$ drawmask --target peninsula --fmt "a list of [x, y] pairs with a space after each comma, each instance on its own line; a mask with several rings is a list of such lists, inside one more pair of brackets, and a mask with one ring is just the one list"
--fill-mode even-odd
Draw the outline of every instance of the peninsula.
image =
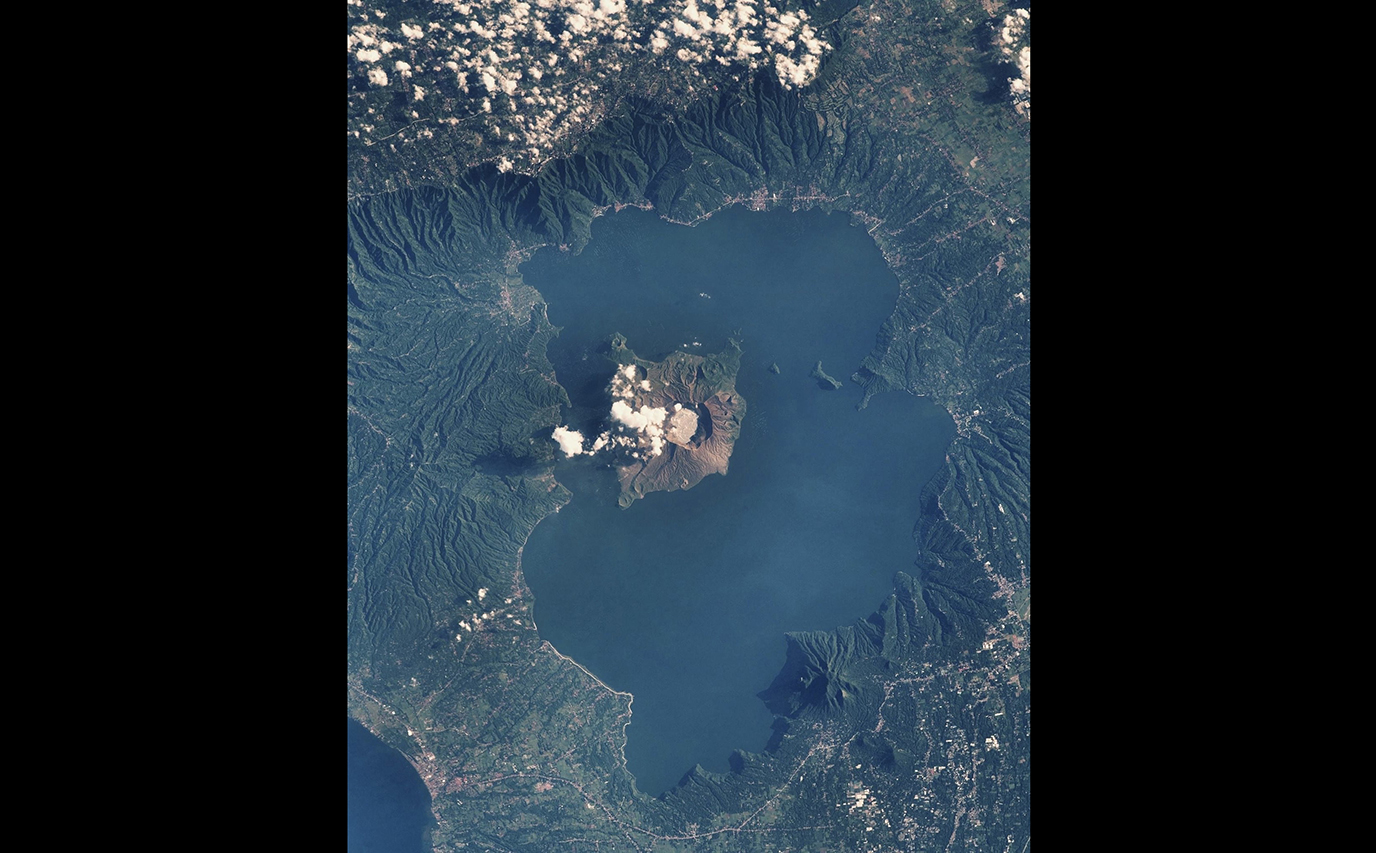
[[822, 370], [822, 363], [819, 359], [809, 377], [817, 379], [819, 387], [824, 390], [836, 390], [842, 387], [842, 383]]

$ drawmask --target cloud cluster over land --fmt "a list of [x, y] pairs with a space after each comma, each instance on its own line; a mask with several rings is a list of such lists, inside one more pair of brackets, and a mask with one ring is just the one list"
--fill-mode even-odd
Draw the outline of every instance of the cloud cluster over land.
[[1018, 70], [1020, 77], [1009, 78], [1010, 92], [1018, 112], [1030, 118], [1030, 100], [1031, 86], [1030, 63], [1030, 9], [1018, 9], [1004, 17], [1002, 26], [999, 31], [998, 42], [1006, 62], [1010, 62]]
[[417, 2], [414, 16], [393, 23], [363, 0], [350, 3], [347, 42], [352, 70], [362, 70], [373, 87], [387, 87], [389, 78], [378, 63], [406, 64], [408, 73], [426, 77], [424, 92], [445, 91], [461, 96], [444, 101], [452, 115], [435, 115], [435, 122], [452, 124], [478, 117], [523, 157], [536, 161], [570, 131], [597, 118], [601, 85], [630, 70], [654, 66], [671, 72], [676, 64], [703, 85], [708, 82], [702, 71], [770, 72], [787, 88], [805, 86], [817, 75], [823, 55], [830, 49], [804, 10], [791, 11], [768, 0], [559, 0], [435, 0], [426, 7]]
[[658, 456], [663, 452], [664, 438], [664, 423], [668, 409], [660, 407], [643, 407], [637, 410], [620, 399], [613, 403], [611, 411], [612, 420], [639, 434], [648, 442], [646, 448], [648, 456]]
[[582, 434], [562, 425], [555, 428], [551, 437], [560, 447], [568, 458], [578, 455], [594, 455], [605, 448], [622, 449], [635, 459], [648, 459], [662, 455], [672, 430], [673, 440], [684, 444], [697, 428], [697, 416], [677, 402], [672, 407], [674, 415], [670, 417], [671, 408], [645, 405], [637, 407], [634, 400], [637, 391], [650, 391], [651, 385], [648, 379], [640, 379], [635, 364], [621, 367], [613, 377], [609, 390], [614, 399], [609, 412], [610, 428], [598, 435], [590, 448], [585, 449], [586, 442]]

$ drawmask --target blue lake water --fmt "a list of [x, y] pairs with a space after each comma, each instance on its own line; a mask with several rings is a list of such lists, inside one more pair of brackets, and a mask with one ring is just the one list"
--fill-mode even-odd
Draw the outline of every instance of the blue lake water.
[[[783, 664], [786, 631], [829, 629], [870, 614], [889, 593], [894, 572], [911, 570], [918, 551], [912, 535], [921, 487], [937, 472], [955, 428], [948, 414], [931, 402], [900, 393], [881, 394], [857, 412], [861, 391], [849, 378], [874, 345], [876, 333], [895, 305], [899, 286], [870, 237], [839, 214], [746, 211], [734, 207], [691, 229], [665, 223], [653, 213], [630, 209], [594, 221], [591, 244], [578, 256], [543, 249], [521, 268], [526, 281], [547, 298], [551, 322], [563, 329], [548, 351], [573, 404], [564, 422], [593, 435], [610, 402], [604, 390], [614, 368], [599, 352], [608, 336], [620, 331], [640, 357], [657, 359], [674, 350], [716, 353], [734, 336], [744, 349], [736, 387], [748, 402], [746, 414], [727, 477], [712, 475], [688, 491], [653, 493], [622, 511], [613, 471], [586, 457], [560, 463], [555, 474], [574, 494], [570, 505], [538, 525], [524, 551], [523, 570], [535, 597], [535, 616], [541, 635], [612, 687], [635, 695], [626, 753], [640, 790], [655, 795], [674, 786], [694, 764], [724, 772], [733, 749], [760, 751], [770, 738], [772, 717], [755, 694], [767, 687]], [[809, 374], [817, 360], [844, 387], [825, 391]]]

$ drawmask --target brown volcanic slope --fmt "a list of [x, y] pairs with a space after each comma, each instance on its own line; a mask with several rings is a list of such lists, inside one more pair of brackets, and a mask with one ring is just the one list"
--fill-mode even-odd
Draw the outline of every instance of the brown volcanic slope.
[[672, 412], [676, 403], [697, 415], [697, 430], [687, 439], [670, 429], [670, 441], [665, 444], [663, 454], [618, 468], [621, 487], [619, 505], [624, 509], [650, 492], [691, 488], [709, 474], [726, 474], [734, 444], [739, 435], [747, 404], [734, 385], [740, 362], [741, 350], [735, 340], [721, 353], [704, 357], [676, 351], [659, 363], [640, 359], [627, 346], [624, 336], [615, 335], [612, 342], [612, 357], [621, 365], [634, 364], [650, 383], [650, 390], [638, 390], [632, 402], [635, 408], [664, 407]]

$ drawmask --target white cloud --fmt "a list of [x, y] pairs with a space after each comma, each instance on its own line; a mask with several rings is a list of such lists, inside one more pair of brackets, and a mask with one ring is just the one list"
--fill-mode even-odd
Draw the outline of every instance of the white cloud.
[[[619, 435], [612, 440], [619, 446], [645, 450], [649, 456], [659, 456], [663, 451], [665, 430], [664, 426], [668, 413], [667, 408], [646, 406], [638, 409], [621, 399], [612, 402], [611, 413], [612, 421], [632, 431], [635, 435]], [[620, 383], [630, 384], [635, 374], [635, 365], [629, 365], [614, 378], [613, 387]], [[628, 396], [633, 396], [633, 391]]]
[[804, 56], [801, 62], [796, 62], [786, 55], [776, 53], [775, 58], [776, 70], [781, 83], [787, 85], [804, 86], [815, 75], [819, 64], [815, 56]]
[[638, 431], [647, 431], [661, 428], [667, 412], [666, 408], [654, 407], [644, 407], [640, 409], [634, 409], [623, 400], [617, 400], [612, 404], [611, 413], [613, 420]]
[[736, 59], [740, 61], [748, 61], [751, 56], [762, 52], [763, 48], [756, 43], [743, 36], [735, 42]]
[[[507, 129], [498, 138], [513, 144], [491, 154], [500, 166], [503, 156], [524, 161], [511, 167], [524, 169], [540, 157], [558, 153], [561, 141], [605, 112], [608, 102], [600, 84], [634, 64], [649, 61], [674, 74], [673, 80], [688, 92], [716, 78], [718, 68], [767, 69], [788, 87], [808, 85], [820, 68], [820, 57], [831, 48], [809, 24], [810, 17], [776, 2], [743, 0], [491, 0], [485, 3], [433, 0], [428, 11], [390, 29], [376, 16], [352, 10], [347, 50], [360, 62], [375, 63], [395, 51], [405, 56], [406, 67], [394, 66], [388, 72], [419, 84], [411, 91], [432, 94], [456, 81], [472, 102], [441, 105], [435, 120], [442, 124], [457, 116], [464, 121], [481, 109], [480, 130], [485, 136], [497, 114]], [[1012, 64], [1022, 43], [1011, 44], [1007, 60]], [[1010, 20], [1026, 25], [1026, 15], [1014, 14]], [[375, 86], [386, 76], [370, 75]]]
[[611, 393], [615, 396], [629, 400], [635, 397], [635, 383], [637, 372], [634, 364], [628, 364], [614, 375], [611, 384]]
[[375, 25], [369, 24], [365, 24], [354, 27], [351, 32], [354, 41], [364, 47], [370, 47], [377, 44], [377, 35], [379, 31]]
[[1019, 113], [1030, 118], [1030, 93], [1031, 87], [1030, 64], [1030, 33], [1028, 26], [1030, 19], [1030, 10], [1020, 9], [1005, 16], [1000, 32], [999, 45], [1006, 61], [1014, 64], [1019, 73], [1019, 77], [1008, 79], [1015, 110]]
[[580, 432], [571, 430], [564, 426], [554, 428], [552, 439], [556, 441], [567, 458], [582, 454], [583, 437]]
[[374, 68], [368, 71], [368, 80], [373, 86], [384, 87], [388, 85], [389, 81], [387, 73], [381, 69]]

